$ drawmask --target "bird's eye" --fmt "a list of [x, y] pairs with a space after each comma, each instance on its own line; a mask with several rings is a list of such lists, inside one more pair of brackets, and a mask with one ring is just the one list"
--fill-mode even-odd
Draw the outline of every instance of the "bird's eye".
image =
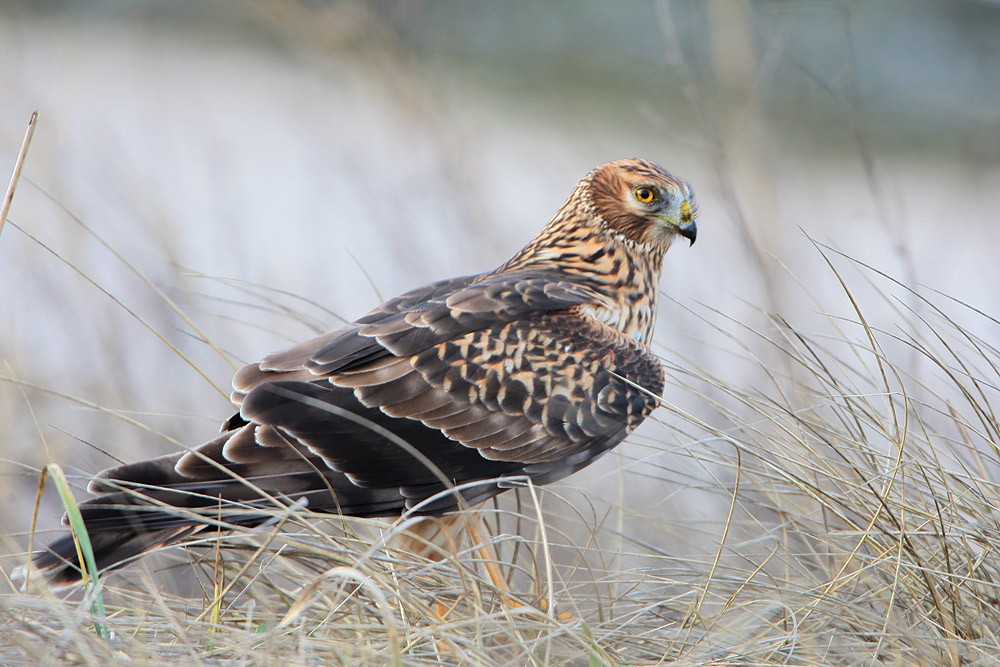
[[644, 204], [649, 204], [655, 202], [658, 198], [656, 191], [652, 188], [647, 186], [640, 186], [635, 188], [633, 192], [634, 197], [640, 202]]

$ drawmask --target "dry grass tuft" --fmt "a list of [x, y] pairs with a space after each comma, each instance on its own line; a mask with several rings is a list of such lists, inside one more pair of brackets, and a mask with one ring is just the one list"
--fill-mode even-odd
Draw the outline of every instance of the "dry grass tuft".
[[[699, 488], [728, 507], [723, 520], [697, 525], [719, 549], [692, 553], [669, 546], [685, 539], [684, 517], [651, 509], [589, 507], [572, 489], [520, 490], [519, 504], [492, 507], [493, 545], [523, 605], [513, 608], [483, 574], [475, 549], [465, 544], [458, 557], [434, 563], [394, 551], [386, 538], [397, 530], [387, 523], [312, 516], [304, 510], [274, 512], [274, 527], [206, 537], [182, 552], [194, 565], [202, 596], [170, 595], [140, 567], [103, 578], [101, 588], [112, 640], [98, 636], [89, 599], [64, 600], [46, 591], [0, 597], [0, 662], [115, 664], [137, 662], [192, 664], [235, 662], [306, 664], [664, 664], [696, 665], [993, 664], [999, 651], [997, 483], [1000, 428], [994, 409], [1000, 365], [999, 351], [970, 330], [998, 323], [944, 297], [929, 299], [908, 291], [875, 272], [820, 248], [848, 298], [854, 316], [828, 316], [829, 332], [807, 333], [774, 316], [770, 332], [743, 330], [744, 365], [755, 366], [767, 384], [741, 387], [701, 369], [673, 367], [668, 398], [690, 391], [711, 408], [706, 419], [675, 411], [663, 420], [670, 424], [680, 453], [709, 472], [701, 481], [683, 480], [669, 463], [622, 458], [622, 472], [659, 480], [666, 496], [680, 484]], [[858, 268], [867, 278], [879, 313], [897, 324], [891, 331], [874, 326], [838, 266]], [[750, 354], [763, 342], [772, 350], [767, 362]], [[2, 561], [7, 572], [24, 556], [12, 554]], [[947, 316], [945, 309], [957, 309], [968, 327]], [[661, 453], [676, 445], [663, 440], [652, 444]]]

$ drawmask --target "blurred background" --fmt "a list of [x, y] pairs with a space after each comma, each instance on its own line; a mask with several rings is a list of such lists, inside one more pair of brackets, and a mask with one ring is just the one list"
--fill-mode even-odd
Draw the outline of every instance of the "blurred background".
[[[41, 116], [0, 249], [0, 500], [5, 572], [23, 559], [40, 467], [53, 460], [81, 478], [122, 460], [158, 455], [209, 439], [232, 408], [226, 399], [234, 367], [363, 313], [382, 299], [435, 279], [493, 268], [537, 233], [587, 170], [605, 161], [636, 155], [659, 163], [691, 183], [700, 201], [699, 244], [667, 255], [656, 346], [672, 373], [665, 399], [708, 423], [718, 419], [706, 397], [686, 390], [685, 375], [703, 370], [741, 387], [762, 380], [749, 358], [768, 359], [769, 313], [803, 329], [828, 326], [826, 315], [857, 317], [817, 244], [832, 258], [874, 325], [905, 339], [900, 312], [926, 312], [916, 295], [946, 294], [945, 305], [989, 345], [1000, 346], [1000, 327], [949, 299], [994, 316], [1000, 313], [1000, 2], [805, 2], [718, 0], [611, 3], [575, 0], [494, 2], [462, 0], [391, 1], [107, 2], [5, 2], [0, 8], [0, 173], [10, 173], [31, 111]], [[562, 484], [563, 494], [585, 486], [591, 503], [625, 509], [618, 530], [638, 516], [631, 534], [671, 553], [713, 551], [727, 508], [726, 482], [699, 461], [680, 418], [665, 409], [620, 451]], [[674, 534], [643, 535], [640, 516], [676, 517]], [[53, 530], [62, 511], [53, 493], [39, 510], [39, 528]], [[912, 293], [842, 260], [837, 251], [892, 277]], [[914, 357], [912, 374], [931, 372]]]

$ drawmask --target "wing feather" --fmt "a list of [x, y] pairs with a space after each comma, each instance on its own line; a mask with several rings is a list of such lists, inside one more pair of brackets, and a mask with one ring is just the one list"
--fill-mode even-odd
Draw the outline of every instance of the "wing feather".
[[[251, 497], [234, 475], [254, 480], [267, 493], [306, 498], [314, 509], [350, 506], [355, 514], [374, 514], [417, 504], [451, 484], [529, 474], [545, 483], [569, 474], [617, 444], [655, 407], [655, 399], [630, 384], [635, 383], [657, 396], [663, 389], [662, 367], [644, 347], [586, 315], [578, 306], [594, 298], [590, 289], [542, 275], [473, 276], [435, 284], [389, 302], [345, 328], [269, 356], [242, 369], [234, 378], [234, 399], [241, 404], [240, 416], [227, 422], [233, 429], [196, 450], [157, 463], [137, 476], [135, 466], [108, 472], [102, 490], [111, 492], [130, 476], [159, 480], [175, 489], [199, 484], [200, 493], [229, 498]], [[475, 487], [465, 499], [485, 499], [506, 487], [498, 482]], [[445, 498], [423, 509], [440, 513], [457, 506], [457, 498]]]

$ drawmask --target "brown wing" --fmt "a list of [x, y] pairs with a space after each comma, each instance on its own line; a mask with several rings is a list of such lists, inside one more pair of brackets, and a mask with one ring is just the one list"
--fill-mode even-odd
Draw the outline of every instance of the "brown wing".
[[258, 371], [290, 372], [308, 370], [315, 375], [325, 375], [359, 366], [386, 355], [405, 356], [419, 353], [431, 346], [462, 334], [489, 328], [494, 325], [531, 317], [536, 314], [566, 309], [595, 300], [597, 295], [587, 287], [545, 274], [522, 273], [472, 276], [432, 284], [389, 301], [346, 328], [326, 334], [286, 350], [267, 355], [260, 363], [247, 365], [234, 377], [235, 401], [259, 382], [275, 379], [267, 374], [261, 375]]
[[[406, 357], [389, 356], [352, 369], [327, 375], [326, 380], [336, 387], [351, 387], [361, 404], [379, 408], [391, 417], [417, 420], [429, 428], [438, 429], [458, 444], [477, 449], [484, 458], [528, 464], [552, 461], [574, 455], [610, 438], [618, 440], [651, 412], [662, 389], [662, 368], [643, 347], [575, 310], [540, 315], [457, 336]], [[620, 375], [645, 388], [645, 392], [620, 379]]]
[[240, 386], [249, 387], [252, 383], [247, 379], [240, 380], [242, 375], [246, 379], [253, 369], [263, 366], [271, 370], [279, 370], [290, 371], [302, 368], [305, 362], [318, 351], [343, 338], [346, 332], [356, 331], [364, 324], [384, 321], [393, 316], [423, 305], [465, 288], [476, 281], [483, 279], [484, 273], [438, 281], [412, 290], [387, 301], [344, 329], [337, 330], [309, 340], [287, 349], [267, 355], [260, 364], [251, 364], [243, 368], [241, 372], [234, 381], [237, 392], [233, 399], [238, 401], [241, 397]]
[[[366, 516], [397, 514], [408, 507], [435, 514], [454, 509], [461, 501], [449, 493], [427, 500], [455, 484], [483, 481], [461, 493], [471, 505], [505, 489], [503, 478], [528, 475], [541, 485], [575, 472], [618, 443], [653, 410], [664, 383], [661, 365], [644, 347], [582, 313], [581, 306], [594, 298], [587, 288], [538, 274], [473, 277], [430, 287], [424, 300], [415, 293], [390, 302], [349, 327], [245, 367], [236, 375], [234, 396], [241, 404], [241, 420], [218, 438], [190, 452], [104, 471], [91, 490], [112, 495], [88, 502], [88, 512], [98, 521], [104, 507], [145, 502], [114, 491], [135, 488], [158, 501], [189, 508], [215, 507], [220, 499], [250, 508], [265, 503], [305, 500], [311, 509]], [[142, 516], [143, 526], [163, 529], [185, 521], [153, 507]]]
[[[412, 504], [443, 488], [443, 481], [455, 483], [513, 475], [532, 474], [538, 483], [553, 481], [580, 468], [616, 444], [651, 412], [664, 385], [660, 363], [642, 346], [580, 312], [579, 306], [594, 299], [588, 288], [538, 275], [505, 275], [482, 279], [458, 290], [407, 304], [405, 309], [383, 307], [351, 327], [265, 359], [239, 371], [233, 385], [247, 427], [224, 446], [222, 464], [260, 462], [275, 456], [275, 442], [286, 441], [302, 456], [321, 459], [324, 465], [366, 488], [399, 488]], [[210, 473], [196, 453], [181, 458], [177, 471], [197, 476]], [[399, 445], [400, 438], [417, 453]]]

